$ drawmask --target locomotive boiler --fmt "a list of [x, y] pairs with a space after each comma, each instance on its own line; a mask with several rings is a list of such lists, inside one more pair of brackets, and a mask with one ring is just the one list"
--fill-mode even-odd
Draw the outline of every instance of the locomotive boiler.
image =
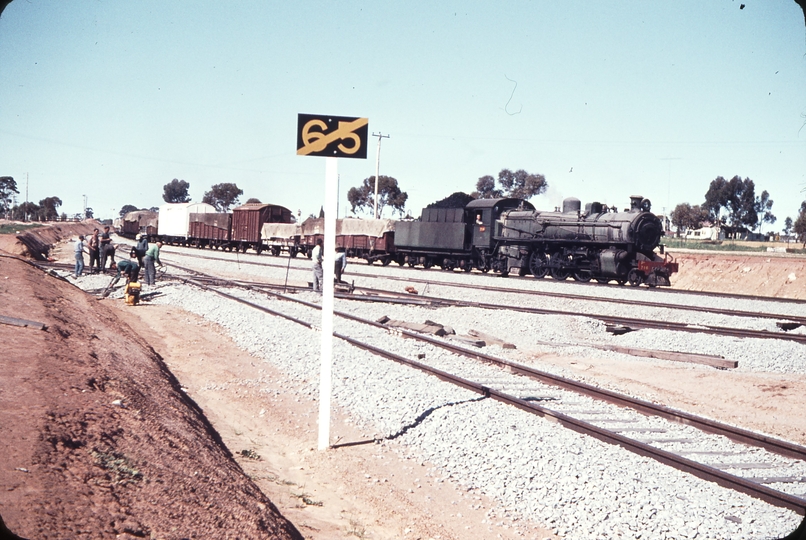
[[500, 254], [507, 257], [507, 267], [511, 270], [517, 269], [521, 275], [531, 274], [538, 278], [548, 275], [560, 280], [570, 277], [580, 281], [595, 279], [600, 282], [614, 280], [621, 284], [628, 282], [635, 286], [644, 283], [650, 286], [670, 285], [669, 275], [677, 270], [677, 264], [665, 257], [654, 253], [664, 233], [660, 219], [650, 212], [652, 202], [639, 196], [632, 196], [630, 209], [621, 212], [597, 202], [587, 204], [583, 212], [579, 199], [569, 198], [564, 200], [562, 211], [549, 212], [517, 209], [503, 212], [497, 225], [497, 238], [500, 243]]

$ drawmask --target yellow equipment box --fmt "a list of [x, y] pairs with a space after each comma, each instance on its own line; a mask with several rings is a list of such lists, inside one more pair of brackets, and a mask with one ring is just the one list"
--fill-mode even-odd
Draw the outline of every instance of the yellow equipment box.
[[131, 282], [127, 284], [124, 298], [127, 305], [136, 305], [139, 303], [139, 299], [141, 290], [141, 285], [137, 282]]

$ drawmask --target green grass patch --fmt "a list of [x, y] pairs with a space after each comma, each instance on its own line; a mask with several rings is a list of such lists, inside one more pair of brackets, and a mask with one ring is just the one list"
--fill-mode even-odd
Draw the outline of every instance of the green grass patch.
[[681, 248], [697, 250], [712, 251], [730, 251], [753, 252], [766, 252], [766, 246], [756, 245], [758, 246], [751, 246], [723, 241], [719, 243], [702, 242], [678, 239], [665, 239], [663, 242], [667, 249]]
[[790, 243], [789, 245], [781, 243], [773, 243], [751, 242], [725, 240], [720, 243], [706, 242], [666, 238], [663, 242], [666, 249], [676, 249], [674, 248], [708, 251], [752, 252], [768, 252], [767, 247], [773, 247], [778, 248], [785, 247], [787, 253], [800, 254], [806, 254], [806, 249], [802, 249], [802, 244], [798, 243]]
[[9, 224], [0, 224], [0, 234], [14, 234], [29, 229], [42, 227], [42, 224], [18, 224], [13, 223]]

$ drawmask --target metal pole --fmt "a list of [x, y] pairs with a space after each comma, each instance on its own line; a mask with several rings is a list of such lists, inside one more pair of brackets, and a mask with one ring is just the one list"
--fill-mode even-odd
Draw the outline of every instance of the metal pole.
[[326, 157], [325, 215], [325, 230], [323, 246], [323, 276], [321, 350], [319, 428], [318, 447], [320, 451], [329, 448], [332, 384], [333, 323], [334, 303], [334, 256], [336, 241], [336, 224], [338, 177], [338, 158]]
[[376, 134], [374, 132], [373, 135], [378, 137], [378, 142], [376, 158], [376, 169], [374, 191], [374, 218], [377, 219], [379, 218], [378, 213], [378, 192], [379, 170], [379, 166], [381, 143], [381, 138], [389, 138], [389, 135], [382, 135], [380, 132]]

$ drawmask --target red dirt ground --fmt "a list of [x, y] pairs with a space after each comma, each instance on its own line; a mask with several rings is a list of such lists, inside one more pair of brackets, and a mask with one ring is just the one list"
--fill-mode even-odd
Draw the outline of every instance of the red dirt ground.
[[298, 531], [243, 472], [197, 405], [185, 394], [158, 354], [107, 307], [83, 292], [16, 259], [0, 255], [0, 314], [45, 323], [46, 330], [0, 324], [0, 339], [7, 346], [0, 360], [0, 450], [3, 459], [0, 469], [0, 514], [11, 531], [26, 538], [251, 538], [302, 539]]

